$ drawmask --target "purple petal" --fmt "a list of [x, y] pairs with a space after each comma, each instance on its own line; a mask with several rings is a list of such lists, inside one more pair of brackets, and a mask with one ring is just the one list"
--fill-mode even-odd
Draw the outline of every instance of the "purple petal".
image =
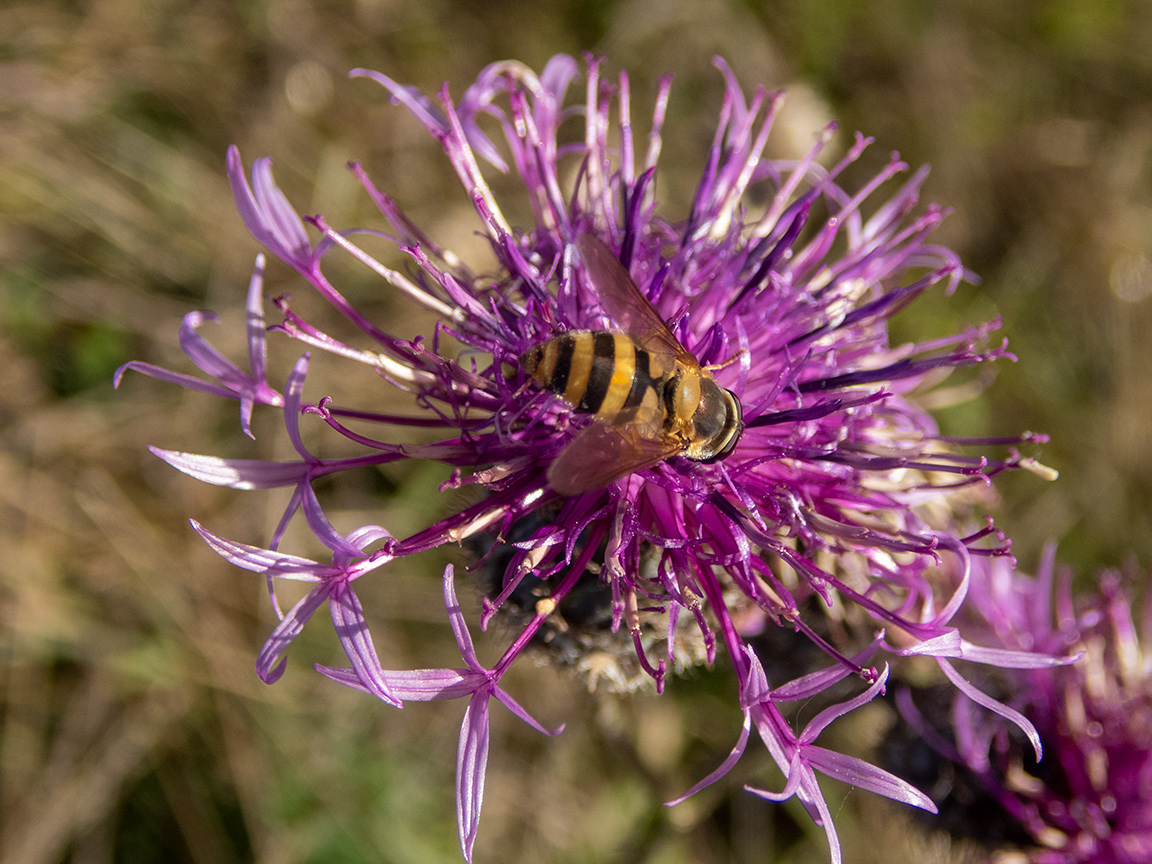
[[301, 270], [307, 270], [311, 261], [311, 248], [301, 219], [275, 184], [271, 171], [271, 160], [266, 158], [256, 160], [253, 165], [252, 174], [255, 195], [246, 178], [238, 151], [235, 146], [230, 146], [227, 155], [227, 171], [237, 206], [243, 221], [255, 238], [283, 261]]
[[992, 665], [1002, 668], [1036, 669], [1058, 667], [1072, 664], [1080, 660], [1085, 655], [1082, 651], [1072, 655], [1053, 655], [1034, 652], [988, 648], [977, 646], [962, 640], [962, 659]]
[[497, 685], [493, 690], [493, 695], [510, 710], [513, 714], [539, 732], [550, 737], [558, 735], [564, 730], [566, 725], [562, 724], [554, 730], [550, 730], [541, 724], [526, 711], [513, 697]]
[[842, 850], [831, 814], [826, 801], [815, 779], [809, 772], [805, 772], [810, 775], [806, 778], [807, 782], [802, 784], [800, 794], [801, 799], [805, 807], [816, 823], [824, 828], [830, 850], [831, 864], [842, 864]]
[[966, 546], [956, 538], [937, 534], [941, 549], [950, 549], [955, 552], [962, 562], [962, 575], [956, 588], [948, 602], [934, 620], [936, 624], [943, 625], [950, 621], [959, 609], [967, 595], [971, 579], [972, 568], [971, 559]]
[[444, 701], [473, 695], [487, 683], [487, 678], [470, 670], [452, 669], [426, 669], [389, 671], [385, 673], [385, 679], [390, 690], [406, 701]]
[[[773, 702], [788, 702], [805, 700], [823, 691], [854, 672], [843, 663], [836, 663], [826, 668], [803, 676], [772, 690], [769, 698]], [[871, 645], [851, 658], [857, 664], [866, 663], [883, 642], [883, 632], [876, 637]]]
[[362, 550], [380, 541], [384, 541], [386, 548], [394, 545], [394, 539], [390, 532], [378, 525], [366, 525], [353, 530], [346, 537], [347, 542], [357, 550]]
[[278, 624], [263, 645], [257, 657], [256, 670], [260, 678], [270, 685], [281, 677], [286, 666], [286, 658], [282, 659], [283, 654], [315, 612], [328, 597], [327, 586], [319, 585], [294, 605]]
[[232, 459], [173, 451], [149, 447], [152, 453], [185, 474], [210, 484], [245, 490], [276, 488], [297, 485], [307, 473], [308, 466], [301, 462], [272, 462], [260, 460]]
[[683, 801], [727, 775], [741, 757], [745, 749], [750, 734], [751, 724], [750, 715], [746, 712], [743, 726], [735, 746], [720, 766], [680, 796], [665, 803], [665, 806], [673, 806]]
[[195, 378], [186, 374], [173, 372], [151, 364], [139, 361], [130, 361], [115, 369], [113, 382], [115, 389], [119, 387], [124, 372], [130, 370], [139, 372], [153, 378], [175, 384], [184, 388], [235, 399], [237, 394], [233, 390]]
[[825, 775], [859, 788], [865, 789], [902, 803], [914, 806], [932, 813], [939, 812], [930, 798], [903, 780], [878, 767], [857, 758], [825, 749], [814, 745], [804, 747], [804, 759], [813, 767]]
[[1042, 759], [1043, 749], [1039, 735], [1034, 725], [1022, 714], [982, 692], [960, 675], [948, 661], [942, 658], [937, 658], [937, 663], [954, 685], [973, 701], [1010, 721], [1024, 732], [1032, 744], [1037, 762]]
[[319, 664], [314, 664], [314, 668], [319, 672], [334, 681], [341, 684], [357, 690], [368, 695], [369, 690], [360, 680], [353, 669], [342, 667], [330, 667]]
[[[381, 673], [388, 692], [400, 700], [420, 702], [443, 701], [470, 696], [486, 683], [486, 678], [477, 675], [469, 670], [443, 669], [421, 669], [417, 670], [388, 670]], [[339, 667], [327, 667], [316, 663], [315, 669], [333, 680], [369, 695], [377, 695], [374, 690], [366, 686], [354, 669]]]
[[[265, 263], [265, 258], [262, 253], [257, 255], [253, 272], [250, 280], [246, 306], [249, 367], [251, 378], [258, 386], [264, 385], [266, 381], [266, 331], [263, 310], [263, 278]], [[250, 427], [254, 401], [251, 393], [245, 392], [241, 394], [241, 417], [242, 429], [249, 438], [255, 438]]]
[[549, 59], [540, 75], [541, 84], [551, 95], [558, 104], [562, 101], [571, 81], [579, 75], [579, 65], [573, 56], [561, 53], [555, 55]]
[[802, 749], [798, 748], [793, 756], [792, 761], [785, 773], [786, 781], [784, 788], [778, 794], [762, 788], [745, 786], [746, 790], [752, 792], [758, 796], [776, 803], [782, 803], [797, 794], [805, 778], [806, 769], [801, 758]]
[[296, 451], [307, 460], [311, 460], [311, 455], [304, 446], [300, 436], [299, 423], [302, 392], [308, 368], [310, 355], [306, 353], [296, 361], [285, 387], [284, 420], [288, 435]]
[[302, 503], [302, 509], [309, 527], [317, 538], [334, 553], [334, 560], [358, 559], [365, 557], [362, 549], [340, 534], [331, 524], [323, 512], [318, 499], [309, 483], [301, 483], [299, 487]]
[[918, 642], [910, 646], [898, 649], [894, 648], [888, 649], [900, 656], [934, 656], [959, 657], [963, 656], [962, 642], [959, 632], [954, 629], [950, 628], [939, 636]]
[[745, 644], [742, 648], [748, 665], [745, 675], [741, 683], [740, 696], [741, 706], [746, 709], [751, 706], [770, 699], [772, 695], [772, 691], [769, 685], [762, 665], [753, 649]]
[[332, 568], [308, 559], [228, 540], [208, 530], [195, 520], [190, 520], [193, 528], [215, 552], [236, 566], [252, 571], [283, 578], [301, 581], [320, 581]]
[[799, 739], [801, 744], [805, 745], [816, 739], [828, 724], [867, 703], [883, 692], [889, 675], [889, 670], [886, 665], [877, 680], [862, 693], [850, 700], [830, 706], [817, 714], [805, 727]]
[[349, 71], [349, 78], [364, 77], [374, 81], [387, 89], [391, 94], [394, 102], [402, 104], [431, 132], [438, 138], [442, 138], [449, 131], [447, 121], [433, 103], [418, 88], [399, 84], [387, 76], [372, 70], [357, 68]]
[[251, 389], [250, 377], [225, 357], [199, 334], [198, 327], [206, 321], [217, 322], [218, 318], [214, 313], [194, 312], [185, 315], [179, 331], [179, 341], [182, 349], [192, 362], [200, 369], [238, 392], [245, 388]]
[[449, 614], [449, 620], [463, 659], [469, 668], [478, 672], [484, 671], [484, 667], [480, 664], [475, 651], [468, 628], [454, 590], [454, 571], [453, 564], [448, 564], [444, 572], [443, 581], [443, 591], [445, 604]]
[[[838, 837], [829, 809], [811, 768], [802, 760], [797, 760], [789, 773], [789, 785], [796, 776], [797, 796], [816, 824], [824, 828], [829, 845], [832, 864], [842, 864], [842, 853]], [[773, 794], [760, 789], [746, 786], [746, 790], [761, 797], [772, 800]]]
[[463, 720], [458, 748], [456, 786], [458, 825], [461, 845], [466, 861], [471, 861], [482, 805], [489, 745], [489, 693], [485, 688], [473, 694]]
[[346, 654], [352, 663], [353, 669], [370, 693], [385, 702], [399, 708], [401, 704], [390, 691], [363, 614], [363, 609], [351, 585], [344, 584], [338, 594], [330, 599], [330, 611], [337, 635]]

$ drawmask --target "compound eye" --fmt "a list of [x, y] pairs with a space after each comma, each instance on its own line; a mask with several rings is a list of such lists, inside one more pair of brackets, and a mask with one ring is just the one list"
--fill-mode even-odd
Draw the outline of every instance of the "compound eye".
[[742, 409], [739, 401], [731, 391], [723, 390], [715, 382], [706, 380], [701, 386], [702, 394], [700, 408], [693, 420], [693, 427], [697, 434], [698, 443], [689, 457], [701, 462], [710, 463], [727, 457], [733, 451], [743, 432]]
[[699, 403], [696, 411], [692, 418], [694, 433], [697, 440], [710, 441], [719, 435], [725, 427], [728, 412], [719, 387], [712, 382], [705, 380], [701, 384]]

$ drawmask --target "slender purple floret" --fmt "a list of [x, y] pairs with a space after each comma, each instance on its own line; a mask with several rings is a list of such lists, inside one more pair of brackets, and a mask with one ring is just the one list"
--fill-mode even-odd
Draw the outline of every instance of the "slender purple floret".
[[489, 745], [489, 699], [494, 697], [521, 719], [543, 734], [556, 736], [564, 729], [546, 730], [497, 683], [510, 664], [506, 659], [489, 671], [480, 664], [455, 593], [453, 568], [451, 564], [445, 570], [443, 583], [444, 597], [450, 623], [465, 663], [465, 669], [435, 669], [382, 671], [377, 663], [371, 684], [360, 669], [331, 668], [317, 664], [316, 668], [331, 679], [380, 698], [385, 692], [407, 701], [434, 701], [468, 697], [469, 701], [461, 728], [457, 770], [457, 795], [461, 844], [466, 858], [470, 859], [478, 828]]
[[[825, 724], [882, 693], [888, 675], [867, 664], [874, 653], [935, 656], [972, 698], [982, 698], [949, 664], [949, 658], [1000, 664], [1006, 655], [968, 643], [952, 622], [968, 596], [971, 562], [1007, 554], [1007, 541], [992, 527], [968, 535], [952, 514], [969, 511], [971, 496], [1004, 469], [1045, 470], [1014, 448], [1043, 436], [967, 441], [944, 438], [915, 397], [959, 368], [1011, 357], [1003, 343], [988, 344], [998, 321], [920, 343], [890, 345], [888, 319], [930, 288], [952, 292], [968, 275], [955, 254], [928, 241], [946, 211], [916, 205], [926, 170], [895, 183], [906, 167], [896, 155], [862, 188], [849, 192], [837, 180], [871, 142], [858, 134], [845, 154], [823, 167], [835, 127], [825, 128], [808, 154], [787, 163], [762, 156], [782, 95], [759, 88], [748, 99], [724, 62], [716, 60], [727, 86], [718, 124], [689, 213], [663, 214], [655, 194], [670, 79], [661, 80], [646, 143], [634, 142], [627, 75], [606, 79], [600, 61], [559, 55], [539, 74], [517, 62], [493, 63], [455, 102], [444, 89], [436, 100], [373, 71], [356, 70], [409, 110], [441, 146], [468, 194], [498, 264], [475, 270], [427, 235], [354, 163], [351, 168], [383, 218], [366, 229], [333, 228], [322, 216], [301, 217], [274, 183], [269, 159], [257, 159], [248, 178], [235, 147], [228, 152], [228, 171], [242, 219], [258, 242], [292, 268], [359, 332], [356, 339], [338, 340], [277, 299], [283, 322], [268, 328], [346, 365], [353, 360], [415, 400], [409, 415], [303, 397], [308, 354], [295, 366], [281, 394], [266, 382], [260, 258], [249, 295], [249, 372], [220, 357], [195, 331], [207, 316], [189, 316], [182, 335], [187, 353], [214, 383], [134, 363], [127, 368], [240, 402], [243, 432], [256, 404], [281, 410], [297, 459], [284, 463], [154, 451], [172, 465], [202, 480], [239, 489], [289, 488], [293, 494], [267, 550], [232, 542], [196, 526], [212, 547], [239, 566], [265, 574], [274, 600], [278, 578], [305, 579], [314, 590], [285, 614], [259, 657], [258, 672], [270, 682], [280, 674], [287, 645], [325, 600], [351, 668], [323, 673], [390, 703], [468, 697], [459, 753], [457, 800], [462, 848], [471, 860], [488, 753], [487, 704], [492, 695], [540, 729], [496, 683], [511, 663], [567, 614], [566, 600], [581, 592], [600, 595], [606, 612], [603, 635], [632, 650], [635, 673], [606, 678], [608, 686], [629, 689], [642, 677], [661, 692], [669, 670], [716, 661], [718, 634], [740, 684], [744, 732], [733, 754], [701, 786], [727, 773], [755, 729], [785, 777], [782, 793], [752, 790], [773, 801], [796, 794], [827, 833], [835, 862], [841, 850], [815, 774], [821, 773], [930, 810], [929, 799], [885, 771], [814, 744]], [[710, 464], [673, 456], [592, 491], [564, 497], [547, 484], [548, 468], [590, 419], [535, 383], [517, 361], [528, 350], [567, 330], [617, 330], [574, 243], [584, 233], [603, 241], [689, 352], [741, 403], [745, 429], [732, 455]], [[501, 566], [499, 580], [485, 598], [481, 624], [515, 607], [516, 634], [497, 664], [486, 671], [476, 660], [448, 571], [444, 597], [466, 669], [387, 671], [375, 653], [352, 583], [389, 561], [463, 542]], [[472, 503], [406, 538], [372, 525], [341, 537], [330, 526], [312, 484], [324, 475], [412, 459], [435, 460], [455, 469], [441, 490], [475, 486]], [[440, 318], [429, 337], [405, 338], [359, 312], [323, 273], [324, 256], [338, 250], [361, 262], [391, 287]], [[775, 624], [805, 634], [828, 655], [826, 669], [773, 683], [752, 646], [753, 634]], [[792, 730], [777, 703], [812, 697], [850, 676], [860, 679], [860, 695], [829, 707], [799, 733]], [[837, 647], [820, 635], [817, 606], [852, 611], [877, 636], [867, 650]], [[521, 177], [532, 222], [512, 227], [484, 177], [494, 169]], [[333, 555], [324, 565], [277, 551], [288, 525], [299, 514]], [[353, 242], [364, 233], [392, 242], [411, 262], [404, 272], [384, 266]], [[323, 430], [341, 437], [356, 456], [325, 460], [311, 454], [304, 439]], [[433, 443], [407, 444], [416, 429], [436, 432]], [[466, 346], [458, 357], [447, 350], [447, 336]]]
[[[1010, 706], [1031, 718], [1048, 755], [1039, 764], [1002, 715], [976, 711], [965, 697], [954, 698], [948, 722], [952, 735], [940, 734], [919, 707], [933, 703], [904, 691], [899, 697], [903, 714], [944, 759], [967, 771], [984, 798], [998, 803], [1004, 824], [994, 834], [1019, 849], [1018, 859], [1036, 864], [1138, 864], [1152, 860], [1152, 663], [1145, 645], [1152, 628], [1152, 605], [1145, 604], [1139, 628], [1133, 615], [1133, 587], [1147, 582], [1139, 573], [1106, 570], [1096, 575], [1094, 590], [1074, 596], [1070, 570], [1056, 571], [1054, 547], [1050, 547], [1036, 577], [1019, 572], [1006, 560], [986, 560], [973, 570], [973, 601], [964, 612], [987, 642], [1024, 658], [1039, 652], [1079, 660], [1075, 663], [1046, 666], [1022, 662], [996, 671], [995, 677]], [[989, 839], [988, 806], [971, 792], [960, 802], [943, 799], [940, 806], [955, 810], [948, 821], [958, 831]], [[966, 810], [979, 808], [976, 827]]]

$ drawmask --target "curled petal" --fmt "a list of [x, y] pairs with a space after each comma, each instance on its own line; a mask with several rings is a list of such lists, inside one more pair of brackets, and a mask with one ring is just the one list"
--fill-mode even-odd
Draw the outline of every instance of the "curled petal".
[[749, 738], [751, 727], [751, 716], [746, 713], [741, 732], [733, 749], [720, 766], [680, 796], [665, 803], [665, 806], [673, 806], [683, 801], [726, 776], [739, 760], [743, 754]]
[[227, 152], [227, 171], [238, 210], [246, 226], [256, 239], [283, 261], [300, 270], [308, 270], [311, 264], [312, 251], [301, 219], [275, 184], [271, 170], [271, 159], [257, 159], [252, 168], [252, 181], [255, 192], [245, 176], [238, 149], [232, 145]]
[[153, 378], [177, 385], [186, 389], [195, 390], [213, 395], [234, 398], [236, 394], [228, 388], [215, 384], [181, 373], [172, 372], [152, 364], [139, 361], [130, 361], [115, 369], [113, 380], [114, 389], [119, 387], [124, 373], [129, 370], [139, 372]]
[[973, 701], [1013, 723], [1025, 734], [1032, 745], [1037, 763], [1043, 758], [1043, 748], [1039, 735], [1033, 723], [1018, 711], [982, 692], [960, 675], [948, 661], [942, 658], [937, 658], [937, 663], [951, 682], [965, 695]]
[[260, 678], [269, 684], [275, 683], [281, 676], [286, 666], [286, 659], [282, 655], [317, 610], [327, 598], [327, 590], [322, 586], [310, 592], [293, 606], [279, 623], [265, 642], [257, 656], [256, 671]]
[[237, 366], [225, 357], [199, 334], [198, 329], [205, 322], [218, 322], [219, 318], [212, 312], [194, 312], [185, 315], [179, 333], [179, 340], [182, 350], [195, 365], [209, 375], [234, 389], [244, 386], [250, 380]]
[[784, 788], [777, 794], [761, 788], [746, 786], [746, 790], [760, 797], [773, 802], [780, 803], [785, 801], [797, 794], [805, 777], [806, 770], [801, 759], [801, 750], [797, 749], [793, 756], [789, 769], [786, 773], [786, 780]]

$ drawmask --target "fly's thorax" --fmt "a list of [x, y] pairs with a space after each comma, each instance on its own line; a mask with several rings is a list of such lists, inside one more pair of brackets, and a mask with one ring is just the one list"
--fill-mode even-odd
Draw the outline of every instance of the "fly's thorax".
[[701, 386], [702, 372], [697, 368], [682, 367], [668, 383], [670, 390], [669, 410], [675, 418], [676, 425], [685, 429], [692, 421], [694, 416], [697, 412], [701, 399]]

